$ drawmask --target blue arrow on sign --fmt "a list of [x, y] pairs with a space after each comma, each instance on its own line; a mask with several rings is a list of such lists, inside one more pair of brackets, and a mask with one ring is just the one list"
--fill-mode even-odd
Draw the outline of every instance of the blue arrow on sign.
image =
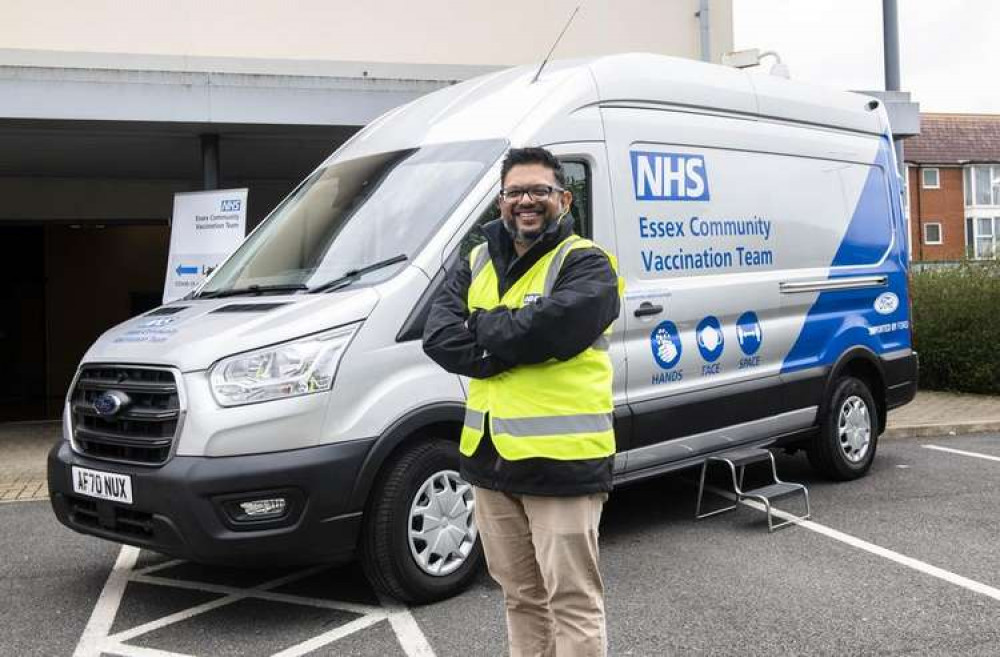
[[178, 276], [186, 274], [197, 274], [199, 270], [197, 266], [188, 266], [178, 265], [176, 272]]

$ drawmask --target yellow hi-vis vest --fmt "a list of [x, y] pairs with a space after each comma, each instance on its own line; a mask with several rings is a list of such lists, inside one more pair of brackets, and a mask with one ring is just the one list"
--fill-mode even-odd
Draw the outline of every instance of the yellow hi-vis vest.
[[[490, 378], [470, 380], [465, 419], [460, 442], [460, 452], [467, 457], [474, 454], [484, 434], [484, 421], [489, 417], [492, 440], [499, 455], [510, 461], [539, 457], [560, 460], [577, 460], [607, 457], [616, 452], [612, 420], [613, 406], [612, 388], [613, 371], [608, 352], [611, 326], [593, 345], [565, 362], [553, 358], [540, 364], [520, 365]], [[485, 243], [476, 247], [470, 255], [471, 277], [467, 300], [470, 312], [479, 309], [489, 310], [501, 305], [514, 310], [550, 294], [564, 259], [571, 250], [597, 246], [588, 240], [571, 235], [542, 257], [506, 291], [501, 299], [498, 295], [498, 279]], [[607, 255], [617, 276], [615, 258]]]

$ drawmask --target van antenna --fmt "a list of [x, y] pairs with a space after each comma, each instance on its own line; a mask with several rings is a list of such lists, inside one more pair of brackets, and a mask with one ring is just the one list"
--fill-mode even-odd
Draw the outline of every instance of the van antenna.
[[572, 13], [563, 29], [560, 33], [550, 49], [531, 82], [531, 84], [535, 83], [538, 80], [541, 73], [562, 37], [566, 32], [576, 15], [580, 9], [580, 5], [577, 6]]

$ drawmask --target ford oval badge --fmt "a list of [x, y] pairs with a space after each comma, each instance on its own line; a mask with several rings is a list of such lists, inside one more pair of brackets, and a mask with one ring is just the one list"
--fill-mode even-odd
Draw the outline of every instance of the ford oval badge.
[[94, 410], [101, 416], [112, 416], [118, 413], [129, 401], [128, 397], [123, 393], [116, 391], [108, 391], [103, 393], [94, 400], [93, 405]]
[[885, 292], [878, 296], [874, 303], [874, 310], [881, 315], [889, 315], [896, 311], [899, 306], [899, 298], [894, 292]]

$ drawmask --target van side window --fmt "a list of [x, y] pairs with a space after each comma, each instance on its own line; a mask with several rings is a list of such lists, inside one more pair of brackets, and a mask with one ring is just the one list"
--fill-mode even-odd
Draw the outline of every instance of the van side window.
[[593, 227], [591, 211], [591, 189], [589, 167], [584, 161], [568, 160], [562, 162], [566, 179], [566, 186], [573, 194], [573, 201], [571, 209], [571, 215], [574, 219], [574, 229], [576, 234], [589, 239], [593, 238]]
[[[585, 162], [574, 160], [567, 160], [562, 162], [566, 180], [566, 187], [572, 192], [574, 200], [570, 209], [570, 214], [574, 221], [574, 230], [578, 235], [588, 238], [592, 238], [592, 222], [590, 210], [590, 181], [589, 168]], [[467, 234], [459, 246], [459, 258], [467, 259], [472, 250], [479, 244], [485, 241], [485, 237], [481, 229], [482, 225], [499, 217], [499, 210], [495, 202], [490, 204]]]

